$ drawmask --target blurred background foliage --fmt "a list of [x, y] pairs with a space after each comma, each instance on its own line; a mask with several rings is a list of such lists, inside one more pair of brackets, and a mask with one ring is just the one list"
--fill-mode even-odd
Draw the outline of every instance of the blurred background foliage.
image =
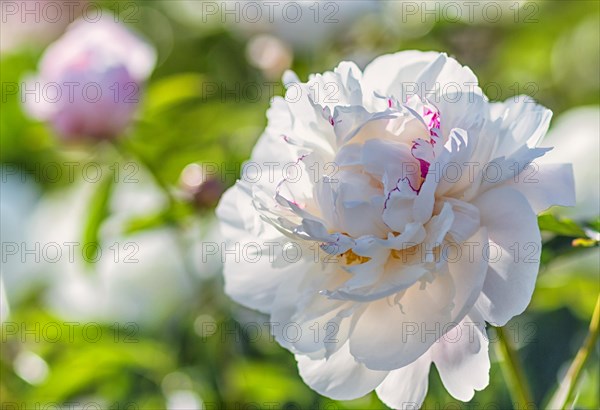
[[[3, 84], [0, 121], [2, 178], [2, 241], [74, 241], [137, 246], [137, 264], [91, 263], [78, 259], [73, 263], [2, 261], [2, 272], [10, 313], [2, 327], [0, 396], [3, 403], [100, 403], [103, 409], [255, 408], [374, 409], [383, 407], [374, 394], [351, 402], [334, 402], [313, 392], [300, 380], [293, 356], [270, 339], [264, 324], [268, 318], [232, 303], [224, 293], [218, 258], [201, 258], [202, 240], [220, 241], [213, 215], [214, 197], [196, 202], [182, 184], [182, 172], [192, 163], [214, 163], [233, 171], [224, 176], [224, 185], [231, 185], [265, 125], [270, 96], [283, 94], [279, 79], [284, 69], [293, 68], [303, 80], [311, 73], [332, 69], [340, 60], [351, 59], [362, 67], [377, 55], [406, 49], [443, 50], [472, 68], [492, 101], [527, 93], [554, 112], [553, 143], [572, 148], [557, 160], [574, 161], [579, 193], [587, 198], [587, 205], [571, 210], [552, 210], [540, 218], [544, 247], [539, 283], [529, 310], [506, 326], [517, 344], [538, 406], [543, 406], [583, 340], [598, 292], [600, 262], [597, 244], [589, 240], [599, 231], [598, 175], [600, 80], [599, 1], [494, 2], [502, 9], [502, 19], [482, 18], [481, 8], [489, 2], [479, 1], [472, 19], [440, 8], [450, 2], [363, 1], [321, 2], [318, 6], [324, 15], [330, 2], [336, 4], [338, 22], [301, 24], [258, 24], [203, 14], [202, 1], [98, 2], [148, 38], [158, 50], [158, 65], [146, 87], [139, 117], [130, 133], [119, 144], [65, 145], [43, 124], [26, 118], [18, 94], [7, 93], [6, 83], [20, 83], [27, 73], [34, 71], [50, 36], [32, 39], [1, 50], [0, 75]], [[434, 371], [424, 408], [512, 408], [498, 364], [494, 358], [490, 386], [467, 404], [457, 403], [445, 391]], [[599, 408], [600, 371], [597, 345], [578, 390], [575, 408]], [[101, 164], [104, 179], [94, 184], [84, 180], [81, 169], [88, 163]], [[429, 15], [408, 13], [407, 3], [439, 11]], [[77, 322], [72, 338], [67, 337], [69, 322]], [[70, 179], [67, 163], [79, 163]], [[126, 184], [126, 176], [131, 175], [135, 183]], [[10, 27], [3, 27], [3, 39]]]

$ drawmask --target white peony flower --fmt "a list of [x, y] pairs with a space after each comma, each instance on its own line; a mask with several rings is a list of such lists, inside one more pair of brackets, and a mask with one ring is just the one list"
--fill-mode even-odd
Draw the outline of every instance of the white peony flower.
[[342, 62], [334, 71], [314, 76], [302, 84], [292, 72], [285, 75], [286, 98], [275, 98], [268, 113], [269, 125], [257, 144], [239, 182], [225, 194], [217, 210], [227, 242], [224, 271], [226, 292], [239, 303], [269, 314], [276, 341], [296, 354], [301, 377], [317, 392], [335, 399], [354, 399], [375, 390], [384, 403], [395, 408], [420, 406], [426, 394], [430, 364], [434, 362], [447, 389], [455, 398], [466, 401], [489, 383], [489, 361], [485, 322], [500, 326], [525, 309], [532, 297], [542, 244], [535, 214], [551, 205], [573, 205], [575, 199], [571, 165], [537, 165], [534, 161], [548, 150], [535, 147], [548, 128], [552, 112], [524, 97], [502, 103], [490, 103], [479, 88], [474, 73], [443, 53], [408, 51], [376, 58], [363, 72], [352, 63]]

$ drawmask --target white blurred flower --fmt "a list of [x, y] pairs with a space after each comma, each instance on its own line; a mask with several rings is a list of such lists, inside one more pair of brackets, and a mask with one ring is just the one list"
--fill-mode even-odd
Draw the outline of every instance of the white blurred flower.
[[564, 215], [580, 220], [588, 220], [600, 216], [600, 107], [596, 106], [574, 108], [560, 115], [555, 121], [544, 141], [543, 146], [553, 146], [555, 149], [540, 159], [541, 164], [560, 161], [572, 163], [575, 177], [577, 204], [571, 208], [562, 208], [555, 210]]
[[176, 391], [168, 395], [167, 400], [167, 410], [194, 410], [203, 409], [204, 407], [203, 403], [200, 397], [194, 392], [190, 390], [184, 390], [180, 391]]
[[[93, 272], [86, 267], [83, 258], [83, 227], [88, 216], [90, 201], [96, 186], [92, 183], [78, 183], [68, 190], [49, 194], [43, 199], [31, 219], [31, 230], [27, 243], [30, 248], [37, 242], [43, 248], [47, 244], [56, 243], [61, 252], [61, 258], [54, 262], [54, 252], [42, 257], [36, 268], [44, 273], [48, 287], [44, 299], [52, 311], [64, 319], [83, 321], [120, 322], [134, 322], [141, 327], [160, 326], [179, 309], [184, 301], [193, 296], [195, 281], [186, 270], [183, 255], [186, 250], [179, 241], [180, 233], [168, 228], [157, 228], [130, 235], [123, 234], [125, 224], [135, 217], [140, 217], [158, 212], [163, 208], [166, 202], [164, 195], [148, 182], [148, 176], [139, 172], [135, 175], [139, 182], [117, 184], [111, 198], [110, 215], [103, 224], [100, 234], [100, 246], [101, 252]], [[69, 254], [71, 247], [74, 253], [72, 259]]]
[[27, 80], [26, 89], [33, 92], [24, 93], [25, 108], [34, 118], [50, 122], [57, 133], [66, 139], [93, 138], [99, 139], [113, 138], [121, 134], [131, 122], [138, 106], [144, 81], [149, 77], [155, 65], [156, 55], [151, 45], [121, 24], [115, 22], [111, 16], [103, 12], [101, 20], [93, 22], [81, 19], [73, 23], [65, 34], [46, 50], [40, 62], [38, 75]]
[[26, 235], [31, 215], [35, 208], [38, 199], [39, 193], [31, 177], [26, 176], [24, 169], [5, 163], [2, 167], [2, 180], [0, 184], [0, 236], [2, 240], [2, 259], [0, 263], [6, 293], [10, 296], [11, 304], [18, 304], [41, 281], [41, 276], [31, 270], [31, 258], [23, 263], [22, 245], [26, 240]]
[[472, 71], [443, 53], [409, 51], [376, 58], [362, 73], [354, 63], [343, 62], [332, 72], [311, 76], [308, 83], [301, 83], [293, 73], [285, 74], [286, 98], [275, 98], [267, 114], [268, 125], [238, 183], [225, 194], [217, 210], [229, 249], [252, 250], [225, 259], [225, 290], [236, 301], [271, 315], [272, 331], [279, 343], [296, 354], [301, 377], [317, 392], [335, 399], [354, 399], [375, 390], [390, 408], [419, 407], [426, 395], [430, 364], [435, 363], [446, 389], [457, 399], [467, 401], [488, 384], [489, 361], [485, 322], [501, 326], [528, 307], [538, 272], [541, 242], [536, 213], [553, 205], [574, 205], [574, 190], [570, 165], [539, 165], [536, 182], [528, 179], [527, 166], [548, 150], [534, 147], [546, 133], [552, 112], [524, 97], [502, 103], [490, 103], [483, 94]]
[[311, 0], [271, 2], [266, 0], [260, 0], [256, 2], [233, 1], [225, 3], [220, 3], [212, 13], [233, 30], [248, 36], [269, 33], [285, 41], [299, 51], [309, 51], [317, 49], [324, 44], [346, 30], [357, 20], [366, 13], [374, 11], [380, 7], [379, 2], [372, 0], [336, 1], [324, 0]]

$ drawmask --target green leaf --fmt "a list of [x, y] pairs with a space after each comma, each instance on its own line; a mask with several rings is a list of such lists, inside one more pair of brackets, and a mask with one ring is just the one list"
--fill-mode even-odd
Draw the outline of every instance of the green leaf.
[[584, 231], [578, 224], [571, 220], [563, 218], [558, 218], [551, 214], [546, 214], [538, 216], [538, 223], [540, 230], [552, 232], [558, 235], [581, 238], [588, 237]]
[[600, 290], [600, 284], [598, 280], [598, 258], [597, 249], [583, 248], [572, 248], [577, 253], [567, 255], [563, 254], [547, 263], [538, 278], [535, 291], [530, 305], [531, 309], [537, 311], [541, 310], [550, 312], [566, 307], [578, 316], [584, 321], [589, 320], [589, 312], [593, 310], [596, 299]]
[[85, 342], [75, 345], [74, 349], [64, 348], [59, 351], [53, 359], [53, 366], [48, 378], [32, 392], [31, 399], [35, 402], [62, 402], [87, 392], [95, 393], [102, 388], [106, 391], [111, 386], [113, 391], [126, 380], [133, 381], [138, 377], [142, 377], [150, 382], [152, 386], [158, 386], [164, 376], [175, 369], [173, 353], [169, 351], [165, 345], [154, 341], [142, 339], [130, 344], [116, 343], [112, 340], [113, 334], [109, 329], [95, 327], [102, 330], [103, 338], [97, 342]]
[[176, 106], [192, 99], [197, 99], [201, 97], [204, 77], [197, 73], [184, 73], [174, 75], [158, 80], [151, 84], [148, 93], [147, 104], [146, 108], [150, 114], [158, 111], [167, 109]]

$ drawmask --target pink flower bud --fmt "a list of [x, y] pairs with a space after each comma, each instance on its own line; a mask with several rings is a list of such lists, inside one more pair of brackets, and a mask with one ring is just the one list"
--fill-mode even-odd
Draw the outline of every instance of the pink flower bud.
[[101, 20], [92, 22], [81, 19], [73, 23], [65, 34], [46, 50], [40, 62], [38, 76], [27, 78], [23, 97], [26, 109], [31, 116], [37, 119], [49, 122], [58, 134], [68, 140], [79, 140], [84, 138], [101, 139], [110, 139], [122, 134], [131, 122], [139, 104], [141, 88], [153, 69], [156, 61], [155, 51], [147, 42], [122, 25], [115, 22], [112, 16], [106, 14]]

